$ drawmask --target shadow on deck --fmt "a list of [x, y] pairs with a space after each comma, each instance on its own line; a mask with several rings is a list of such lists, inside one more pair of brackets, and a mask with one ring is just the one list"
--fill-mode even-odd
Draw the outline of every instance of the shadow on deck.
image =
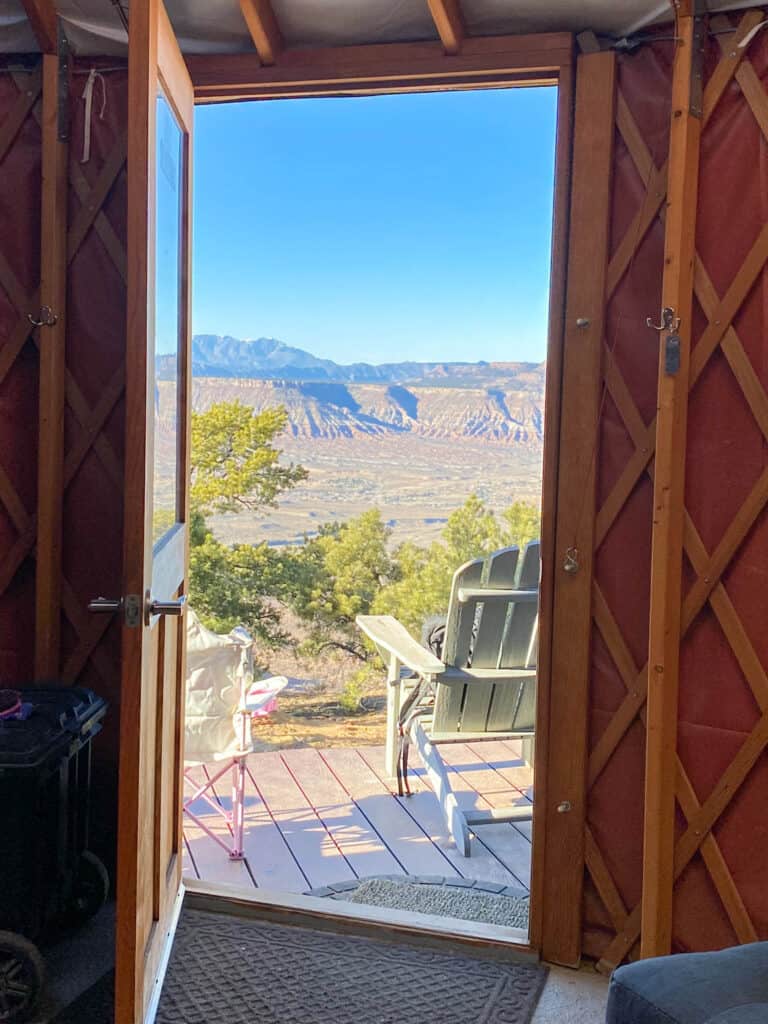
[[[437, 800], [423, 778], [423, 770], [417, 761], [410, 777], [413, 796], [400, 798], [385, 774], [383, 746], [354, 749], [295, 749], [249, 755], [246, 781], [244, 860], [234, 862], [199, 826], [184, 818], [184, 874], [200, 880], [297, 894], [376, 875], [394, 875], [459, 877], [528, 889], [530, 885], [531, 823], [482, 825], [472, 843], [472, 856], [461, 856], [448, 834]], [[523, 761], [519, 741], [489, 741], [470, 744], [447, 744], [440, 748], [449, 767], [456, 796], [465, 807], [485, 809], [531, 801], [533, 770]], [[223, 834], [228, 825], [203, 805], [193, 807], [213, 831]], [[216, 797], [224, 807], [230, 806], [228, 787], [217, 788]]]

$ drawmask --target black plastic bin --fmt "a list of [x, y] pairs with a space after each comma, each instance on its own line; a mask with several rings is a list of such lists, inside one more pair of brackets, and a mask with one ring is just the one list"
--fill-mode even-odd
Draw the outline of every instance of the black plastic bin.
[[25, 718], [0, 719], [0, 969], [0, 1023], [28, 1020], [42, 988], [42, 959], [34, 943], [49, 936], [53, 930], [82, 923], [102, 906], [108, 895], [109, 881], [105, 866], [88, 850], [88, 835], [91, 771], [91, 740], [100, 730], [107, 708], [106, 702], [88, 689], [62, 687], [21, 690]]

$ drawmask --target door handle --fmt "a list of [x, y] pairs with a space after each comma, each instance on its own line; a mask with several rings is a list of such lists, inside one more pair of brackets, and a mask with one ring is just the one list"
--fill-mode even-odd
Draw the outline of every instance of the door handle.
[[177, 599], [165, 601], [161, 601], [150, 599], [147, 605], [147, 612], [148, 616], [160, 615], [181, 616], [184, 612], [188, 596], [184, 595]]

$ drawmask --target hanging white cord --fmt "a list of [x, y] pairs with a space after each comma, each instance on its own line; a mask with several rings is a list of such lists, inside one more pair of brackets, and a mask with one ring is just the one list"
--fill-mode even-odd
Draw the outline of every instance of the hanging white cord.
[[89, 72], [82, 98], [85, 102], [83, 149], [81, 163], [86, 163], [90, 159], [93, 94], [96, 79], [100, 81], [102, 92], [102, 100], [99, 115], [100, 120], [104, 120], [107, 99], [105, 78], [93, 67]]
[[756, 36], [758, 32], [768, 26], [768, 20], [764, 20], [753, 27], [741, 41], [738, 45], [739, 48], [746, 48]]

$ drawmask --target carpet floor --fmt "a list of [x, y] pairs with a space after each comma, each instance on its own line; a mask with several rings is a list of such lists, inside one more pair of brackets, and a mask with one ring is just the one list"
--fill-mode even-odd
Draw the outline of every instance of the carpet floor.
[[360, 1024], [400, 1024], [404, 1021], [417, 1021], [421, 1024], [464, 1024], [468, 1021], [480, 1021], [484, 1024], [529, 1024], [548, 974], [541, 965], [515, 961], [501, 962], [416, 947], [408, 944], [279, 925], [194, 910], [182, 911], [156, 1020], [158, 1024], [204, 1024], [225, 1018], [229, 1024], [282, 1024], [286, 1021], [300, 1021], [304, 1024]]

